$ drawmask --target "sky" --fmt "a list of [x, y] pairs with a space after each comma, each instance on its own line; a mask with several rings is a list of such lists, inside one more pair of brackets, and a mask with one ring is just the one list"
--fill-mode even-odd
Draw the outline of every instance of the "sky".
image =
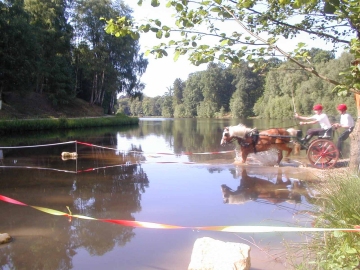
[[[184, 81], [188, 78], [189, 74], [198, 71], [206, 70], [207, 64], [203, 64], [197, 67], [191, 64], [186, 55], [182, 56], [175, 62], [173, 59], [173, 54], [169, 52], [168, 56], [157, 60], [153, 55], [146, 56], [149, 62], [147, 69], [141, 78], [141, 81], [146, 85], [143, 94], [149, 97], [162, 96], [173, 86], [173, 82], [178, 78]], [[136, 21], [139, 21], [152, 18], [158, 18], [165, 24], [169, 25], [172, 20], [171, 15], [173, 12], [170, 8], [166, 8], [163, 1], [162, 6], [155, 8], [151, 7], [150, 2], [152, 1], [144, 1], [143, 6], [139, 7], [137, 4], [138, 0], [123, 0], [125, 4], [126, 4], [134, 10], [133, 15]], [[277, 43], [280, 48], [288, 52], [293, 50], [299, 42], [304, 42], [308, 44], [308, 49], [314, 47], [328, 50], [333, 49], [331, 45], [318, 40], [316, 41], [311, 40], [306, 36], [300, 36], [299, 38], [292, 40], [284, 40]], [[139, 43], [142, 51], [143, 52], [165, 40], [155, 38], [154, 34], [147, 34], [141, 36]]]

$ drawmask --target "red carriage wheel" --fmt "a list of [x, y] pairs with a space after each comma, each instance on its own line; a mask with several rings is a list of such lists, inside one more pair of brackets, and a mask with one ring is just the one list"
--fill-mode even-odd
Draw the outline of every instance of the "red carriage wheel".
[[317, 139], [312, 142], [311, 143], [308, 149], [307, 155], [310, 162], [312, 166], [313, 166], [320, 169], [328, 169], [333, 167], [336, 163], [339, 157], [339, 152], [336, 146], [332, 141], [325, 139]]

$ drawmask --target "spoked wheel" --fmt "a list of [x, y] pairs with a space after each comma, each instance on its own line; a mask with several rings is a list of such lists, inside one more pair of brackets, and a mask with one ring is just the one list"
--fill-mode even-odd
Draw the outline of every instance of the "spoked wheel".
[[339, 157], [339, 152], [337, 148], [333, 142], [329, 140], [325, 139], [317, 139], [312, 142], [309, 146], [307, 154], [310, 162], [312, 166], [313, 166], [320, 169], [328, 169], [333, 167], [336, 163]]

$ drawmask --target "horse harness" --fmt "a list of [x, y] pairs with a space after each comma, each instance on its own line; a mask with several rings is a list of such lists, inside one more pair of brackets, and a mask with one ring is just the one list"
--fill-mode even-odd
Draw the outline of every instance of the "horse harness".
[[258, 143], [259, 137], [259, 131], [256, 129], [252, 129], [250, 132], [246, 133], [245, 138], [251, 138], [251, 142], [249, 143], [242, 140], [239, 142], [240, 146], [245, 147], [249, 147], [247, 146], [252, 145], [254, 149], [254, 153], [256, 154], [256, 144]]
[[[251, 142], [245, 142], [242, 140], [241, 140], [239, 144], [243, 147], [247, 147], [251, 145], [253, 146], [254, 150], [254, 154], [256, 154], [257, 153], [256, 146], [258, 142], [260, 136], [276, 137], [277, 138], [285, 137], [287, 136], [276, 135], [262, 134], [261, 135], [257, 129], [252, 129], [250, 132], [246, 133], [245, 138], [251, 138]], [[243, 138], [239, 138], [241, 139]]]

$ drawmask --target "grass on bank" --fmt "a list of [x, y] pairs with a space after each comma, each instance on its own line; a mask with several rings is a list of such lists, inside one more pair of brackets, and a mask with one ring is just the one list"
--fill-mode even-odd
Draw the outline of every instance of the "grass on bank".
[[21, 120], [0, 120], [0, 134], [3, 134], [17, 132], [33, 131], [52, 130], [69, 129], [73, 129], [95, 127], [117, 126], [134, 125], [139, 124], [139, 119], [129, 117], [123, 114], [117, 114], [112, 117], [105, 117], [83, 118], [67, 118], [45, 119]]
[[[360, 232], [354, 232], [336, 231], [334, 232], [320, 232], [307, 234], [308, 243], [292, 244], [292, 248], [295, 248], [293, 254], [290, 250], [292, 264], [295, 269], [360, 269]], [[316, 214], [313, 221], [313, 227], [324, 228], [354, 228], [355, 225], [360, 225], [360, 176], [348, 172], [340, 175], [331, 175], [318, 186], [316, 187], [319, 197], [314, 206], [313, 212]]]

